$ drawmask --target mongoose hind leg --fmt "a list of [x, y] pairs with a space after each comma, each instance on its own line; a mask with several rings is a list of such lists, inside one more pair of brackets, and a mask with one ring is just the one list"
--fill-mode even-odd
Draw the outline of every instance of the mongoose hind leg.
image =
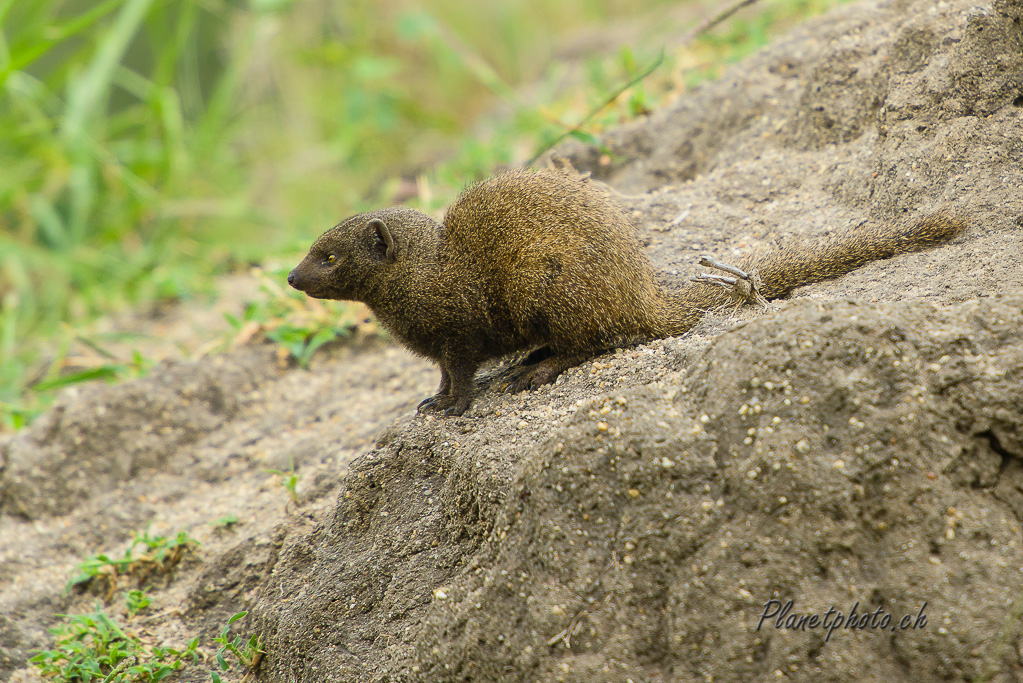
[[519, 367], [523, 367], [533, 365], [553, 355], [554, 353], [550, 346], [542, 346], [532, 350], [517, 364]]
[[563, 353], [553, 352], [553, 354], [534, 364], [521, 367], [514, 377], [507, 384], [504, 389], [507, 393], [516, 393], [528, 389], [532, 389], [545, 384], [553, 383], [559, 375], [567, 369], [581, 363], [591, 357], [593, 353]]
[[709, 273], [702, 273], [691, 278], [694, 282], [721, 286], [727, 289], [733, 300], [738, 304], [764, 304], [768, 301], [761, 293], [763, 283], [757, 270], [748, 272], [719, 261], [709, 256], [702, 256], [699, 263], [703, 266], [723, 271], [730, 275], [721, 275]]

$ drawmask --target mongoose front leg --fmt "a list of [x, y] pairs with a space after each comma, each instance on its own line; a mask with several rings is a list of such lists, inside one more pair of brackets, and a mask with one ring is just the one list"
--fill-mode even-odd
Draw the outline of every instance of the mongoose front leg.
[[728, 289], [730, 296], [739, 303], [754, 304], [764, 304], [768, 301], [761, 295], [762, 281], [757, 271], [746, 272], [738, 268], [719, 261], [709, 256], [703, 256], [700, 260], [700, 265], [719, 270], [730, 274], [735, 277], [708, 273], [702, 273], [691, 278], [694, 282], [705, 284], [714, 284]]
[[423, 400], [417, 407], [417, 411], [422, 412], [433, 407], [435, 403], [443, 397], [449, 395], [451, 383], [449, 374], [445, 368], [441, 365], [441, 382], [436, 394]]
[[441, 411], [446, 415], [461, 416], [473, 401], [474, 387], [473, 382], [478, 363], [464, 358], [457, 358], [445, 357], [441, 362], [442, 379], [438, 394], [423, 401], [418, 408], [418, 412]]

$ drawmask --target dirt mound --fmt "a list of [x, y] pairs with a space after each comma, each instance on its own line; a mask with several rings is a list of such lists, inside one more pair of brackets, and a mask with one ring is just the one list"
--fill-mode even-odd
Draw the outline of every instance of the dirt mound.
[[213, 358], [205, 362], [166, 364], [160, 371], [113, 392], [99, 384], [78, 391], [70, 391], [29, 430], [24, 431], [5, 446], [4, 490], [0, 504], [6, 512], [32, 517], [67, 513], [95, 492], [109, 490], [134, 477], [141, 470], [156, 470], [175, 465], [173, 458], [204, 435], [222, 428], [239, 414], [243, 402], [252, 398], [252, 390], [280, 370], [267, 353], [245, 353], [232, 358]]
[[[950, 310], [919, 303], [871, 306], [801, 302], [720, 338], [674, 373], [666, 368], [659, 386], [638, 387], [597, 399], [552, 429], [550, 441], [526, 452], [506, 504], [499, 506], [485, 550], [443, 584], [427, 609], [415, 652], [425, 680], [751, 680], [777, 672], [803, 680], [867, 680], [884, 671], [892, 680], [960, 680], [1007, 667], [1018, 658], [1013, 641], [991, 642], [1019, 595], [1023, 423], [1023, 353], [1017, 299]], [[761, 617], [792, 600], [791, 616], [819, 615], [817, 628]], [[829, 610], [870, 615], [875, 625], [852, 630], [825, 618]], [[979, 392], [977, 377], [990, 377]]]
[[[691, 335], [617, 351], [572, 369], [554, 385], [521, 395], [500, 394], [488, 385], [464, 417], [455, 419], [415, 418], [412, 409], [436, 385], [437, 371], [399, 349], [373, 342], [356, 343], [315, 358], [310, 371], [278, 369], [269, 350], [257, 348], [185, 366], [162, 366], [145, 380], [72, 394], [30, 429], [0, 444], [0, 678], [29, 679], [22, 665], [30, 649], [49, 644], [43, 628], [96, 596], [61, 592], [71, 567], [89, 553], [116, 550], [134, 528], [190, 528], [203, 547], [154, 596], [149, 635], [172, 643], [217, 633], [232, 612], [253, 609], [241, 628], [262, 634], [267, 652], [258, 677], [268, 681], [718, 680], [1019, 680], [1023, 664], [1021, 570], [1023, 559], [1023, 152], [1023, 9], [1018, 2], [918, 2], [853, 4], [807, 25], [663, 111], [608, 135], [612, 163], [580, 145], [560, 152], [622, 194], [667, 285], [687, 276], [700, 252], [730, 260], [767, 241], [880, 221], [908, 220], [944, 205], [969, 214], [971, 229], [946, 247], [871, 264], [841, 279], [804, 288], [791, 300], [733, 318], [712, 317]], [[301, 477], [295, 503], [266, 471], [287, 469], [292, 461]], [[209, 525], [227, 512], [240, 518], [230, 531]], [[188, 670], [182, 680], [206, 680], [206, 671]]]

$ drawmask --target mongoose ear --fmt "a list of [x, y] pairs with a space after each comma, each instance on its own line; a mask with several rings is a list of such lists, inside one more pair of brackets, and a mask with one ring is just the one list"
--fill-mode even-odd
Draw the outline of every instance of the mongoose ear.
[[397, 247], [392, 235], [386, 224], [380, 219], [374, 219], [369, 222], [369, 228], [375, 231], [377, 238], [385, 249], [383, 257], [386, 262], [391, 263], [396, 260]]

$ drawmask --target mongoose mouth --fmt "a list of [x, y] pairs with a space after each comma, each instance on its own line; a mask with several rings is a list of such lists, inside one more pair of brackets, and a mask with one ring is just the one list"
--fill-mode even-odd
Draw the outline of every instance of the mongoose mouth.
[[306, 291], [302, 278], [297, 274], [296, 269], [290, 272], [287, 278], [288, 284], [294, 288], [300, 291]]
[[305, 293], [315, 298], [323, 298], [318, 296], [317, 291], [316, 282], [307, 277], [305, 277], [296, 269], [290, 272], [287, 279], [289, 285], [296, 289]]
[[298, 267], [289, 274], [287, 279], [290, 286], [312, 298], [338, 300], [346, 300], [338, 295], [334, 288], [324, 283], [321, 279], [303, 274]]

